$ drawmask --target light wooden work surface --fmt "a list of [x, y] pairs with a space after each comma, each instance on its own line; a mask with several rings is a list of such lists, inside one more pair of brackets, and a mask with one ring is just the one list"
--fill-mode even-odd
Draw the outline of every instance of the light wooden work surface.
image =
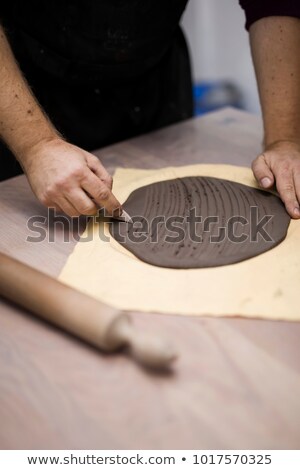
[[[106, 356], [35, 318], [20, 309], [1, 300], [0, 305], [0, 448], [111, 449], [128, 449], [275, 448], [300, 448], [300, 324], [236, 319], [195, 318], [132, 313], [137, 327], [167, 333], [177, 345], [180, 356], [173, 375], [166, 376], [147, 373], [122, 354]], [[117, 166], [150, 168], [206, 162], [217, 163], [231, 163], [248, 166], [260, 149], [261, 127], [259, 119], [241, 112], [228, 109], [104, 149], [97, 153], [106, 167], [112, 170]], [[54, 242], [29, 243], [25, 240], [29, 232], [26, 224], [30, 216], [47, 214], [31, 193], [25, 178], [21, 176], [0, 184], [0, 249], [13, 256], [54, 276], [58, 275], [75, 243], [64, 243], [61, 228], [57, 227]], [[48, 229], [52, 235], [54, 228]]]

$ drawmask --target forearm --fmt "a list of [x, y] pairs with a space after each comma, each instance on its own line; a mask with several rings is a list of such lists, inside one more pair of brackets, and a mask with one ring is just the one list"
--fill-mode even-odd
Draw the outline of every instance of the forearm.
[[264, 142], [266, 148], [279, 141], [288, 141], [300, 143], [300, 55], [299, 51], [300, 41], [300, 19], [288, 17], [268, 17], [255, 22], [250, 29], [250, 37], [253, 60], [256, 72], [263, 114], [265, 135]]
[[52, 139], [58, 137], [58, 133], [44, 113], [33, 95], [16, 62], [2, 27], [0, 26], [0, 131], [0, 135], [21, 163], [24, 164], [29, 152], [29, 150], [43, 141], [47, 142]]

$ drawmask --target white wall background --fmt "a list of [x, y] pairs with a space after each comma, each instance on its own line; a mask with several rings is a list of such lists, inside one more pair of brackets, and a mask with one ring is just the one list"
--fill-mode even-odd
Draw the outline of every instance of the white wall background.
[[238, 0], [190, 0], [182, 20], [182, 24], [189, 45], [192, 62], [194, 81], [224, 79], [229, 80], [238, 87], [242, 94], [244, 108], [254, 113], [260, 113], [260, 109], [255, 78], [251, 59], [248, 34], [244, 27], [245, 21], [244, 12], [239, 5]]

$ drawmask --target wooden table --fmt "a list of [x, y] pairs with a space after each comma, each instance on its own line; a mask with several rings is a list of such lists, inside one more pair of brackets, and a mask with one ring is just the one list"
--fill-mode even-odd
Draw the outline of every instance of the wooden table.
[[[235, 318], [219, 319], [204, 317], [199, 318], [132, 313], [137, 327], [165, 331], [174, 339], [181, 354], [174, 374], [166, 376], [147, 373], [124, 355], [118, 354], [110, 356], [102, 354], [5, 301], [0, 302], [0, 447], [8, 449], [199, 449], [203, 448], [246, 449], [300, 448], [300, 324]], [[111, 171], [117, 166], [157, 168], [168, 165], [179, 165], [199, 162], [232, 163], [248, 166], [260, 149], [261, 125], [258, 118], [235, 110], [227, 109], [95, 152]], [[25, 241], [30, 233], [26, 223], [32, 215], [46, 216], [46, 210], [35, 200], [24, 176], [0, 183], [0, 249], [13, 256], [54, 276], [58, 275], [76, 241], [64, 242], [62, 227], [50, 225], [47, 234], [55, 240], [36, 243]]]

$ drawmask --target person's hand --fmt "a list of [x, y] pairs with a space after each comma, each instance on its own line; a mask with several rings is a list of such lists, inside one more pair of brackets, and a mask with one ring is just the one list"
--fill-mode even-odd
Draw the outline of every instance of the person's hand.
[[271, 145], [260, 155], [252, 162], [252, 170], [260, 186], [265, 189], [269, 189], [275, 184], [278, 192], [285, 205], [287, 211], [292, 218], [300, 218], [300, 144], [295, 142], [285, 141], [280, 141]]
[[22, 162], [23, 167], [33, 191], [37, 197], [44, 205], [55, 208], [72, 217], [82, 215], [94, 215], [99, 207], [105, 207], [108, 215], [120, 215], [122, 211], [120, 204], [112, 192], [112, 178], [101, 164], [97, 157], [58, 138], [47, 142], [43, 142], [34, 147]]

